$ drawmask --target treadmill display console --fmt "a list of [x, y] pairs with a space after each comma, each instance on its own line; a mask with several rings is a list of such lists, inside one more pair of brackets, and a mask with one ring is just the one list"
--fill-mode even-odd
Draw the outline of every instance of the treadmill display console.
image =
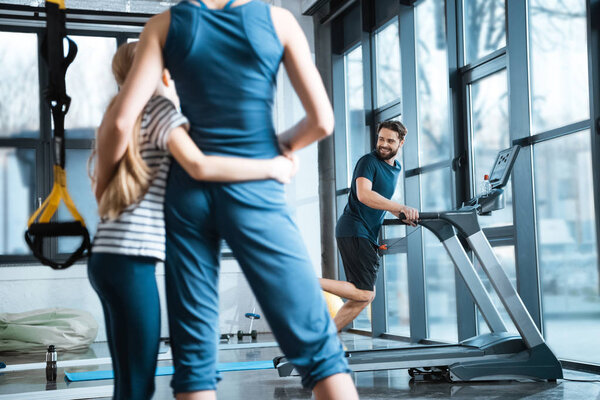
[[499, 152], [490, 175], [490, 182], [492, 189], [503, 188], [508, 182], [515, 161], [520, 149], [520, 146], [516, 145], [508, 149]]

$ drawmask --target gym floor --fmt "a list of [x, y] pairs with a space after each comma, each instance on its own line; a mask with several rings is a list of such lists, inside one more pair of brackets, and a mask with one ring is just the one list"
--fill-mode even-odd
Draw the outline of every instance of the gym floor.
[[[519, 399], [589, 399], [600, 400], [600, 382], [578, 382], [562, 380], [556, 383], [524, 382], [464, 384], [430, 383], [411, 384], [406, 369], [392, 371], [364, 372], [353, 374], [361, 399], [434, 399], [451, 397], [457, 399], [500, 399], [504, 400]], [[0, 373], [0, 399], [85, 399], [90, 398], [111, 399], [101, 393], [111, 393], [112, 380], [79, 382], [67, 384], [64, 380], [64, 371], [82, 371], [111, 369], [109, 364], [98, 363], [81, 367], [59, 368], [56, 386], [46, 386], [44, 369]], [[301, 388], [298, 377], [280, 378], [275, 370], [252, 370], [235, 372], [225, 372], [218, 388], [218, 399], [311, 399], [311, 392]], [[233, 349], [227, 350], [226, 346], [220, 352], [220, 362], [235, 362], [269, 360], [281, 354], [279, 348], [268, 345], [274, 341], [273, 336], [259, 335], [258, 343], [263, 343], [269, 347], [238, 348], [235, 337], [231, 341]], [[398, 346], [397, 342], [344, 333], [341, 338], [348, 350], [391, 347]], [[108, 350], [105, 343], [97, 343], [84, 353], [59, 354], [59, 361], [108, 357]], [[8, 365], [44, 362], [44, 353], [16, 356], [0, 355], [0, 360]], [[156, 381], [156, 393], [154, 398], [158, 400], [173, 398], [170, 387], [170, 376], [157, 376]], [[566, 370], [565, 378], [584, 380], [600, 380], [600, 376]], [[170, 366], [171, 360], [159, 361], [159, 366]], [[162, 357], [167, 356], [164, 348]]]

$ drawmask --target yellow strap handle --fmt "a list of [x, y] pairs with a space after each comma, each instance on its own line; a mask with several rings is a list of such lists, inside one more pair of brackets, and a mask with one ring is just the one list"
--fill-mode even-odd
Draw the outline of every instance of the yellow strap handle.
[[54, 182], [52, 190], [50, 194], [38, 209], [33, 213], [28, 222], [28, 227], [30, 227], [40, 215], [39, 222], [42, 223], [48, 223], [59, 207], [60, 201], [62, 199], [65, 205], [75, 220], [79, 221], [85, 228], [85, 223], [75, 206], [67, 190], [66, 181], [66, 174], [64, 169], [57, 165], [54, 165]]
[[66, 9], [65, 5], [65, 1], [63, 0], [45, 0], [50, 3], [54, 3], [58, 5], [60, 9]]

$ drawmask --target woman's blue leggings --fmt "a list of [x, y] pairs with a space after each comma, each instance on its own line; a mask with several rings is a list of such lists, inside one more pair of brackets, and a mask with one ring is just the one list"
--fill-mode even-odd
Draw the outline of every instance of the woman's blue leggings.
[[152, 258], [100, 253], [93, 253], [88, 262], [88, 274], [90, 282], [100, 298], [104, 312], [107, 337], [112, 360], [115, 378], [114, 399], [146, 400], [151, 398], [155, 390], [154, 381], [160, 337], [160, 306], [155, 274], [156, 260]]

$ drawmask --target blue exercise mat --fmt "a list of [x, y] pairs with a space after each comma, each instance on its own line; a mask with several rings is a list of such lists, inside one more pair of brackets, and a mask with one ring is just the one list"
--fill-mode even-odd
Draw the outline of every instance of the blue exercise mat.
[[[248, 370], [256, 370], [273, 369], [274, 365], [272, 360], [266, 360], [262, 361], [235, 362], [225, 363], [219, 363], [217, 368], [219, 372], [241, 371]], [[97, 380], [114, 379], [114, 374], [112, 370], [101, 370], [99, 371], [71, 372], [65, 372], [65, 378], [69, 381], [73, 382], [84, 381]], [[174, 367], [171, 366], [157, 367], [156, 376], [172, 375], [174, 372]]]

